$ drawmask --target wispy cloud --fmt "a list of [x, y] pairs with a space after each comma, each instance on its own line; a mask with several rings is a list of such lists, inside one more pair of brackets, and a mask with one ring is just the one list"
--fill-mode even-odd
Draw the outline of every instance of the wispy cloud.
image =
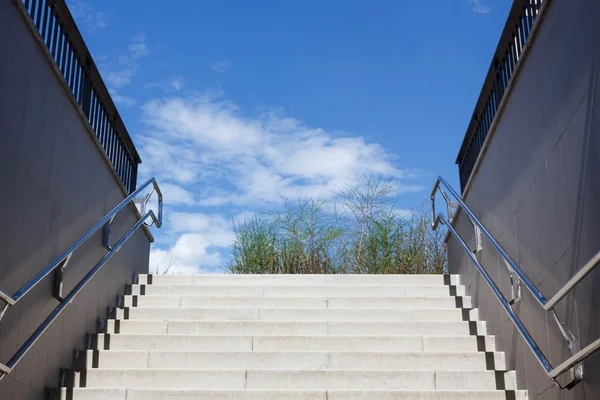
[[144, 88], [158, 88], [168, 93], [174, 93], [183, 90], [185, 86], [187, 81], [183, 77], [179, 76], [172, 76], [167, 79], [163, 81], [159, 82], [149, 83], [144, 84]]
[[335, 191], [347, 184], [356, 183], [361, 174], [382, 175], [396, 180], [400, 193], [423, 190], [421, 186], [409, 183], [414, 171], [398, 168], [395, 157], [378, 144], [352, 134], [309, 127], [303, 122], [288, 116], [280, 110], [269, 110], [249, 115], [241, 112], [238, 106], [217, 93], [161, 98], [149, 101], [142, 106], [142, 119], [146, 125], [146, 132], [137, 138], [144, 162], [140, 174], [157, 176], [165, 190], [166, 203], [174, 208], [183, 207], [192, 212], [170, 219], [167, 231], [171, 233], [165, 245], [152, 251], [151, 264], [168, 265], [168, 260], [177, 258], [179, 266], [187, 271], [194, 266], [210, 269], [223, 264], [223, 254], [227, 254], [232, 240], [232, 221], [227, 215], [205, 215], [206, 208], [222, 210], [258, 210], [278, 205], [282, 198], [317, 197], [333, 199]]
[[214, 62], [211, 66], [212, 69], [217, 72], [221, 73], [225, 73], [229, 71], [232, 67], [233, 66], [231, 62], [229, 61], [224, 60], [222, 61]]
[[107, 71], [105, 75], [105, 79], [109, 87], [114, 88], [120, 88], [131, 83], [131, 78], [135, 75], [137, 67], [136, 65], [131, 65], [133, 66], [121, 67], [120, 69], [113, 71]]
[[472, 6], [473, 11], [477, 13], [484, 14], [486, 14], [492, 11], [493, 7], [494, 6], [483, 4], [481, 0], [468, 0], [468, 1]]
[[138, 103], [136, 100], [125, 96], [120, 95], [116, 90], [111, 90], [110, 92], [112, 98], [116, 104], [125, 106], [130, 107]]
[[97, 11], [86, 2], [79, 0], [69, 0], [68, 2], [69, 10], [77, 22], [82, 24], [85, 29], [89, 32], [92, 32], [98, 29], [107, 27], [106, 16], [104, 12]]
[[129, 85], [136, 74], [139, 67], [139, 60], [144, 57], [147, 57], [150, 53], [146, 40], [146, 36], [142, 34], [137, 34], [132, 37], [125, 51], [121, 55], [105, 59], [99, 64], [102, 71], [102, 75], [108, 86], [116, 102], [126, 105], [131, 105], [135, 104], [135, 100], [126, 97], [117, 93], [117, 90]]
[[129, 57], [133, 60], [139, 59], [139, 58], [147, 56], [150, 54], [146, 41], [146, 36], [143, 34], [138, 34], [132, 37], [129, 47]]

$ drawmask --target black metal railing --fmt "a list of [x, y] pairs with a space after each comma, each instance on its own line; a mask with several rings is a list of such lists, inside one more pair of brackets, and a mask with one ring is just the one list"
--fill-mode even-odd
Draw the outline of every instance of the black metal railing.
[[464, 139], [456, 162], [459, 168], [461, 190], [464, 190], [472, 173], [484, 143], [495, 117], [502, 99], [505, 94], [525, 47], [543, 3], [550, 0], [515, 0], [512, 7], [490, 68], [487, 75], [472, 118]]
[[122, 121], [109, 93], [93, 61], [80, 33], [64, 0], [15, 0], [27, 13], [53, 58], [57, 68], [61, 73], [94, 132], [99, 142], [117, 174], [129, 193], [136, 189], [137, 168], [141, 160]]

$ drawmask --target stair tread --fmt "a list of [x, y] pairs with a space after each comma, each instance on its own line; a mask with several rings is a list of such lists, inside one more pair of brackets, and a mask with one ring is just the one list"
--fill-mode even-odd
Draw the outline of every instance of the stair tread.
[[[85, 373], [72, 372], [73, 383], [88, 387], [72, 389], [72, 399], [161, 400], [221, 399], [258, 400], [505, 400], [505, 389], [516, 389], [516, 373], [506, 370], [504, 352], [495, 351], [495, 337], [486, 333], [486, 323], [478, 320], [478, 315], [457, 276], [423, 275], [192, 275], [183, 276], [140, 275], [138, 284], [130, 285], [121, 308], [113, 308], [102, 333], [91, 335], [91, 348], [77, 360], [87, 367]], [[514, 399], [526, 400], [526, 391], [515, 391]]]

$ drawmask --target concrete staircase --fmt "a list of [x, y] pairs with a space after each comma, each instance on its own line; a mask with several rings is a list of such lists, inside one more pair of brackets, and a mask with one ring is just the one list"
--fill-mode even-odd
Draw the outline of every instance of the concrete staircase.
[[99, 334], [89, 335], [89, 350], [80, 352], [74, 369], [65, 375], [64, 387], [51, 392], [51, 399], [100, 400], [195, 400], [199, 399], [274, 400], [400, 400], [486, 400], [527, 399], [527, 392], [516, 390], [515, 372], [506, 370], [504, 353], [495, 352], [493, 336], [486, 336], [485, 322], [480, 321], [456, 276], [421, 275], [141, 275], [137, 284], [130, 286], [120, 308], [114, 309]]

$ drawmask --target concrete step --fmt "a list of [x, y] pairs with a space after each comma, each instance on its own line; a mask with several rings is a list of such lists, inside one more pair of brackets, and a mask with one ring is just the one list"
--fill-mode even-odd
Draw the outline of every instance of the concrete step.
[[165, 295], [125, 295], [123, 307], [162, 308], [248, 308], [252, 307], [263, 308], [336, 308], [340, 309], [357, 308], [380, 309], [427, 309], [458, 308], [471, 308], [471, 301], [470, 297], [347, 297], [290, 297], [238, 296], [187, 296]]
[[253, 345], [254, 337], [243, 335], [130, 335], [118, 334], [120, 335], [97, 334], [91, 336], [91, 350], [161, 350], [168, 351], [184, 349], [190, 351], [251, 351]]
[[473, 336], [469, 338], [465, 335], [486, 335], [486, 329], [485, 322], [437, 322], [433, 321], [419, 322], [346, 322], [311, 321], [224, 321], [220, 320], [194, 321], [182, 320], [178, 321], [156, 320], [120, 320], [110, 319], [106, 321], [104, 333], [117, 334], [172, 334], [215, 335], [235, 333], [241, 335], [381, 335], [435, 336], [440, 335], [464, 335], [476, 346], [477, 339]]
[[[253, 350], [258, 351], [351, 351], [389, 351], [393, 352], [398, 351], [446, 351], [439, 349], [441, 343], [446, 347], [455, 344], [458, 346], [462, 344], [460, 339], [452, 337], [439, 337], [435, 338], [431, 337], [426, 338], [418, 336], [332, 336], [254, 336]], [[438, 349], [432, 350], [437, 347]]]
[[239, 285], [245, 284], [258, 285], [278, 284], [305, 285], [345, 284], [396, 285], [460, 285], [458, 275], [376, 275], [354, 274], [319, 275], [301, 274], [293, 275], [277, 274], [273, 275], [265, 274], [254, 275], [232, 274], [173, 275], [147, 275], [141, 274], [138, 278], [138, 284], [185, 285], [195, 284], [228, 285], [232, 284]]
[[516, 383], [515, 372], [479, 371], [442, 371], [438, 370], [424, 371], [384, 370], [260, 370], [256, 369], [214, 370], [164, 369], [107, 369], [93, 368], [87, 370], [85, 376], [79, 386], [95, 388], [116, 388], [183, 389], [216, 389], [309, 390], [327, 390], [333, 387], [339, 390], [496, 390], [514, 390]]
[[168, 320], [256, 320], [283, 321], [377, 321], [381, 322], [418, 321], [455, 322], [468, 319], [472, 321], [478, 319], [477, 309], [469, 310], [464, 310], [456, 308], [448, 309], [344, 309], [334, 308], [318, 309], [296, 308], [190, 308], [186, 307], [172, 308], [127, 307], [114, 309], [109, 317], [117, 319]]
[[183, 295], [231, 296], [300, 297], [371, 297], [375, 296], [388, 297], [446, 297], [452, 295], [465, 296], [465, 286], [452, 287], [444, 285], [373, 285], [357, 284], [353, 285], [343, 284], [317, 285], [203, 285], [162, 285], [158, 284], [146, 285], [134, 284], [127, 287], [127, 294], [134, 295]]
[[395, 351], [456, 352], [495, 351], [494, 336], [421, 336], [367, 335], [334, 335], [328, 336], [310, 335], [306, 336], [290, 335], [275, 336], [271, 335], [264, 336], [260, 335], [193, 335], [175, 334], [163, 335], [141, 334], [134, 335], [122, 334], [115, 335], [103, 334], [91, 335], [90, 342], [93, 350], [180, 350], [182, 345], [189, 345], [188, 351], [216, 351], [220, 350], [235, 351], [259, 350], [264, 351], [292, 351], [296, 349], [304, 351], [380, 351], [384, 350]]
[[505, 400], [509, 399], [520, 400], [527, 400], [527, 391], [508, 391], [500, 390], [478, 391], [455, 391], [433, 390], [418, 391], [360, 390], [353, 391], [343, 390], [314, 391], [304, 390], [229, 390], [225, 391], [211, 390], [139, 389], [115, 389], [73, 388], [71, 398], [66, 388], [53, 391], [50, 400], [155, 400]]
[[144, 350], [132, 351], [114, 350], [86, 351], [86, 368], [146, 368], [191, 369], [282, 369], [290, 370], [315, 369], [341, 369], [345, 370], [360, 369], [384, 370], [410, 367], [411, 371], [440, 369], [460, 371], [477, 370], [506, 370], [504, 353], [460, 352], [362, 352], [355, 350], [336, 351], [336, 346], [329, 346], [326, 351], [314, 351], [310, 348], [296, 347], [279, 351], [265, 351], [259, 348], [252, 351], [201, 352], [195, 351], [150, 351]]

